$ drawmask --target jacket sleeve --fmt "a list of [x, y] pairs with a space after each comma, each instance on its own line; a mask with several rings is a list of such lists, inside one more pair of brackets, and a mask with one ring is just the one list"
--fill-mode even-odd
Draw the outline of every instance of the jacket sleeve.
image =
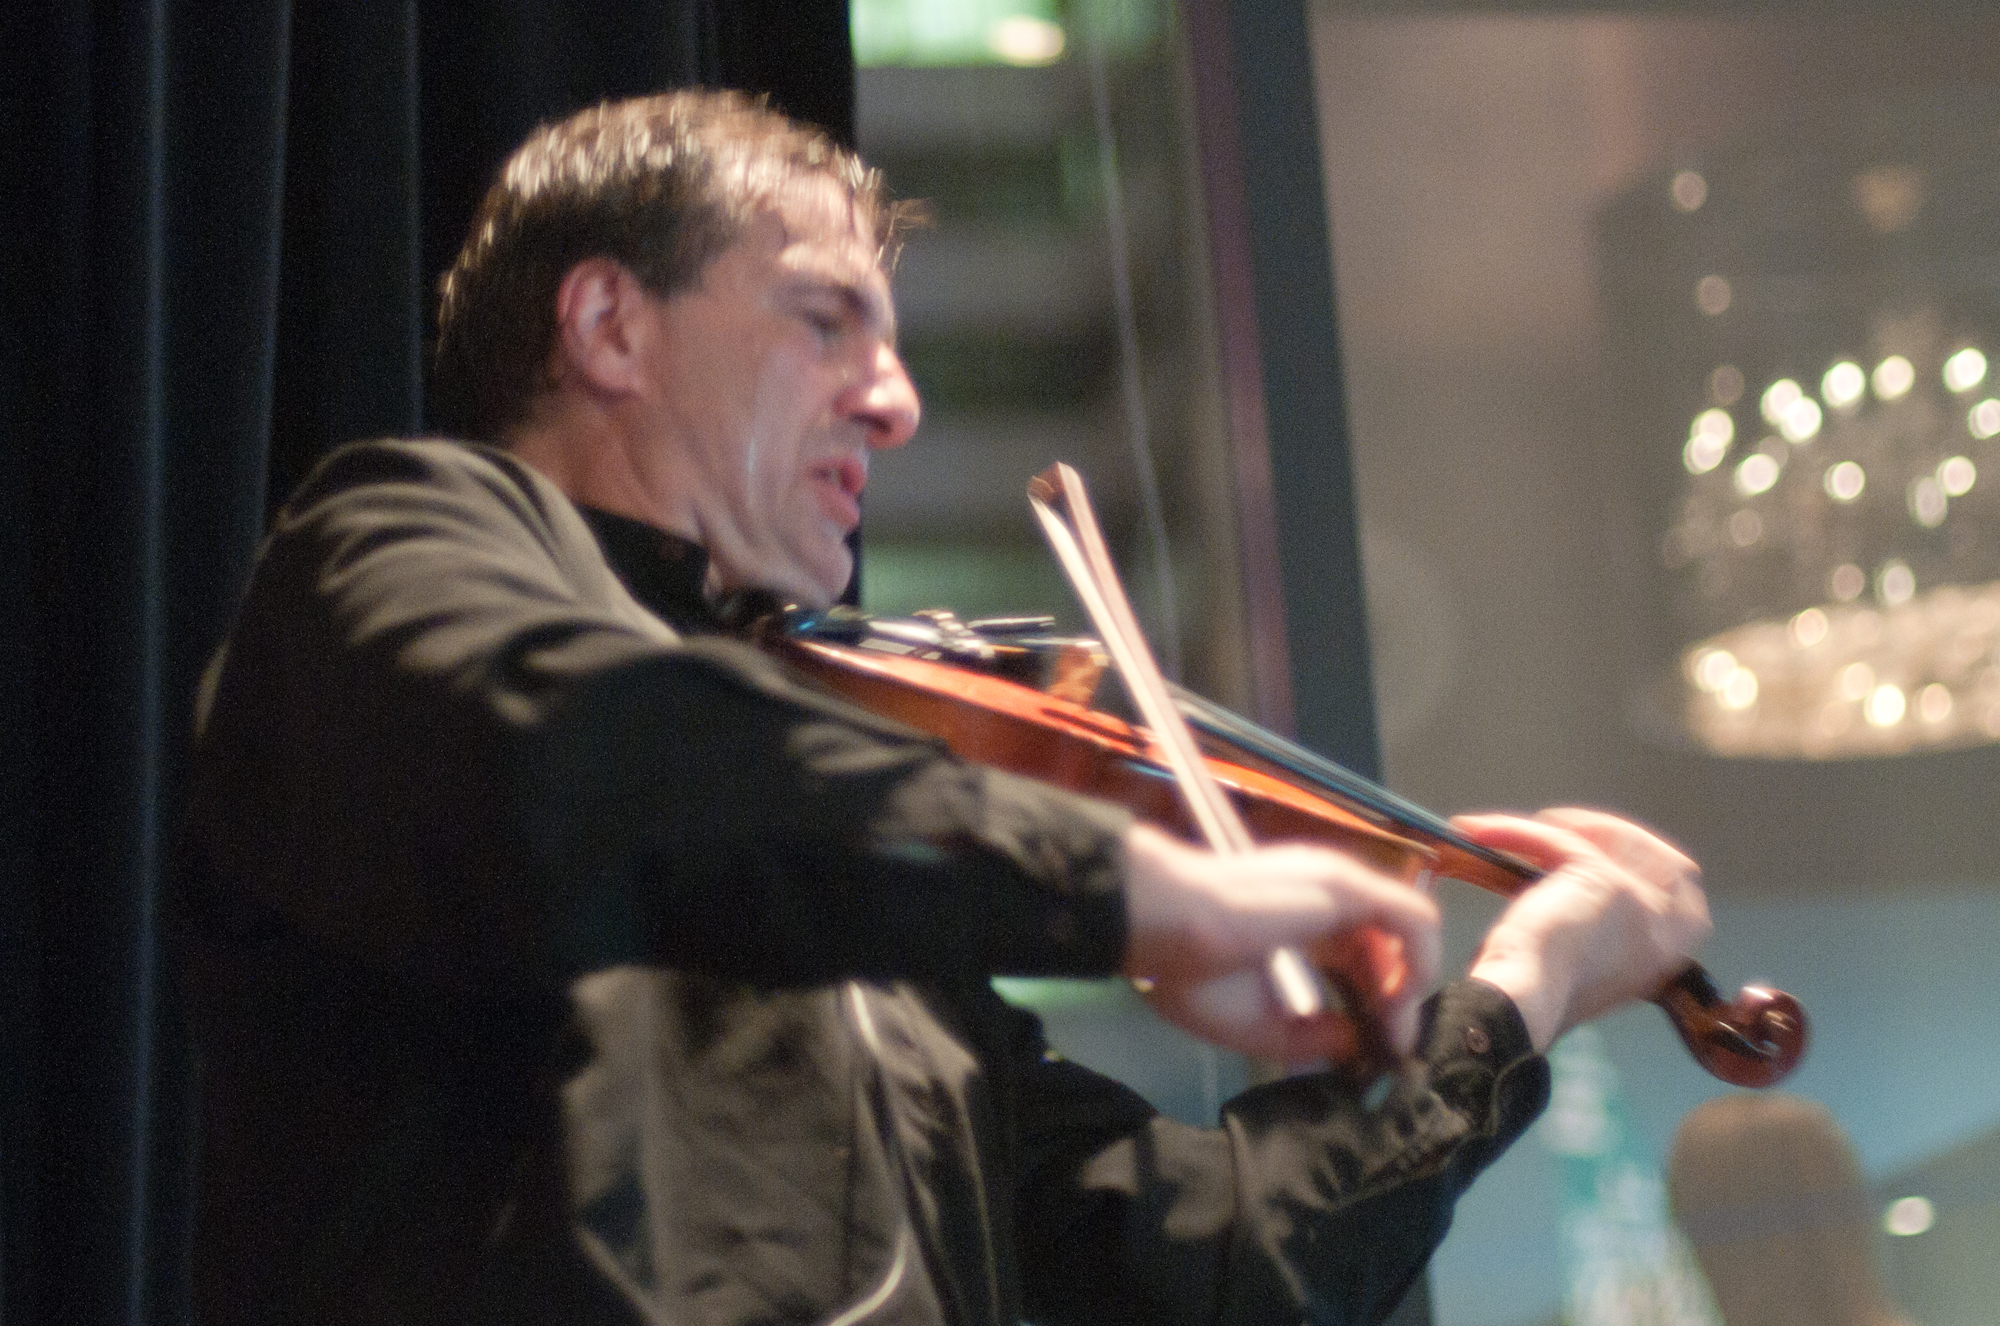
[[213, 925], [291, 927], [329, 950], [455, 980], [554, 979], [623, 961], [663, 963], [774, 985], [847, 976], [924, 976], [964, 964], [999, 973], [1101, 973], [1115, 968], [1123, 943], [1121, 811], [958, 762], [938, 744], [808, 688], [749, 646], [723, 639], [681, 639], [624, 593], [578, 514], [545, 480], [504, 454], [440, 442], [363, 443], [334, 454], [276, 518], [232, 634], [204, 686], [192, 802], [193, 904]]
[[1489, 985], [1467, 979], [1446, 988], [1426, 1006], [1419, 1049], [1377, 1107], [1367, 1108], [1350, 1082], [1325, 1074], [1295, 1077], [1253, 1089], [1226, 1105], [1219, 1129], [1199, 1129], [1159, 1116], [1134, 1094], [1078, 1066], [1044, 1055], [1022, 1086], [1020, 1241], [1026, 1316], [1045, 1326], [1282, 1326], [1374, 1323], [1391, 1313], [1444, 1237], [1456, 1198], [1547, 1106], [1550, 1077], [1510, 999]]

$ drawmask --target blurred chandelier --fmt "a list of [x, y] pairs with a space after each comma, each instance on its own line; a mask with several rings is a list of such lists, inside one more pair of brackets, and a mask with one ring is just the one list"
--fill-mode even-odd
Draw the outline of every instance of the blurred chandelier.
[[[2000, 434], [2000, 399], [1979, 392], [1989, 384], [1987, 356], [1976, 344], [1939, 346], [1936, 334], [1907, 329], [1883, 339], [1915, 353], [1878, 352], [1872, 365], [1837, 359], [1811, 388], [1788, 377], [1746, 389], [1731, 365], [1717, 369], [1716, 402], [1693, 417], [1681, 458], [1689, 480], [1679, 519], [1662, 543], [1668, 569], [1693, 571], [1697, 592], [1714, 599], [1806, 604], [1785, 618], [1758, 615], [1696, 641], [1682, 652], [1685, 716], [1690, 730], [1717, 753], [1808, 757], [1891, 752], [2000, 740], [2000, 573], [1970, 584], [1954, 578], [1955, 565], [1953, 536], [1970, 526], [1994, 527], [2000, 461], [1984, 443]], [[1767, 591], [1790, 587], [1789, 602]]]
[[[1895, 754], [2000, 741], [2000, 335], [2000, 244], [1994, 107], [1865, 108], [1844, 138], [1824, 123], [1807, 137], [1657, 177], [1607, 213], [1608, 285], [1629, 331], [1652, 306], [1651, 362], [1669, 370], [1649, 395], [1675, 432], [1644, 424], [1656, 441], [1676, 448], [1660, 550], [1680, 627], [1675, 710], [1686, 733], [1718, 755], [1813, 759]], [[1657, 299], [1677, 287], [1679, 308], [1662, 317]]]

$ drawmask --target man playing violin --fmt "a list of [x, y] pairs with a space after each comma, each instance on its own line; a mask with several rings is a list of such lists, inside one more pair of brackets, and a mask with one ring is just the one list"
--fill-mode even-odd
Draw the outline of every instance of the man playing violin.
[[[746, 592], [823, 606], [843, 592], [870, 461], [913, 438], [920, 404], [897, 353], [888, 268], [898, 213], [854, 157], [741, 97], [690, 92], [597, 108], [537, 133], [504, 168], [443, 288], [438, 374], [483, 442], [365, 442], [333, 454], [278, 515], [229, 642], [206, 677], [180, 916], [204, 1071], [193, 1277], [197, 1322], [839, 1323], [1348, 1322], [1386, 1315], [1444, 1233], [1455, 1197], [1540, 1111], [1549, 1087], [1541, 1052], [1568, 1027], [1658, 988], [1707, 932], [1694, 864], [1643, 829], [1592, 811], [1461, 820], [1466, 833], [1550, 871], [1501, 915], [1468, 975], [1437, 993], [1438, 915], [1428, 898], [1334, 851], [1292, 844], [1221, 858], [1135, 822], [1122, 810], [956, 760], [936, 743], [823, 695], [724, 629]], [[1036, 1021], [993, 996], [993, 975], [1142, 976], [1162, 1013], [1219, 1046], [1298, 1063], [1346, 1053], [1350, 1024], [1202, 997], [1286, 945], [1326, 960], [1361, 926], [1387, 937], [1359, 977], [1406, 1062], [1372, 1106], [1338, 1075], [1304, 1075], [1247, 1092], [1212, 1130], [1162, 1120], [1134, 1094], [1048, 1052]]]

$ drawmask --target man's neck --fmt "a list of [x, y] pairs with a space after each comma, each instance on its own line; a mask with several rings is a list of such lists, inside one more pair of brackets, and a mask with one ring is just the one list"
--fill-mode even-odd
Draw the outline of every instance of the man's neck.
[[532, 417], [507, 430], [499, 442], [518, 459], [534, 467], [575, 503], [643, 523], [698, 543], [698, 529], [691, 514], [673, 509], [657, 496], [658, 484], [648, 485], [640, 470], [628, 430], [608, 412], [589, 403], [544, 401]]

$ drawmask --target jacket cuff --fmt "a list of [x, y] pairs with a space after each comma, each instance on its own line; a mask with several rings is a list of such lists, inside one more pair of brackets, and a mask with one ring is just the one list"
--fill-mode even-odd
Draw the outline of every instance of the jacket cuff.
[[1426, 1005], [1418, 1039], [1418, 1057], [1429, 1066], [1432, 1089], [1483, 1132], [1504, 1144], [1512, 1141], [1536, 1119], [1549, 1102], [1551, 1077], [1547, 1061], [1534, 1052], [1531, 1037], [1514, 1002], [1496, 986], [1467, 977], [1445, 987]]

